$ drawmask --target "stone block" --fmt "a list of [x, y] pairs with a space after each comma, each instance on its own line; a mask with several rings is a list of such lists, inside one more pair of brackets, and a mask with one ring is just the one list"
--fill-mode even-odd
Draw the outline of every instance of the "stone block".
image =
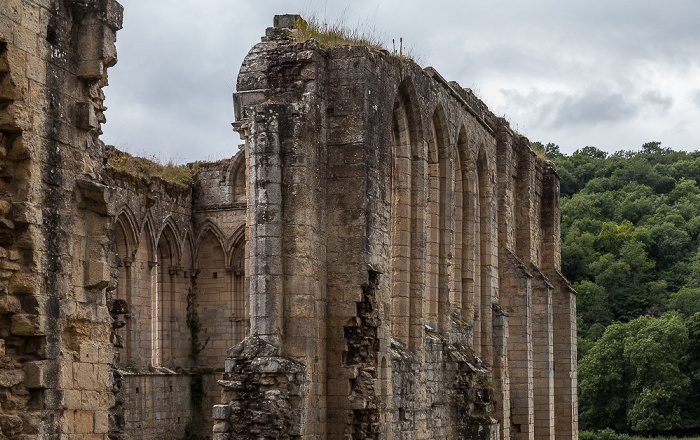
[[13, 296], [7, 295], [3, 295], [0, 299], [0, 314], [13, 314], [20, 313], [22, 309], [21, 304], [18, 298]]
[[4, 0], [0, 5], [0, 16], [4, 16], [16, 23], [19, 24], [21, 21], [22, 6], [20, 0]]
[[80, 102], [76, 104], [75, 115], [76, 127], [86, 130], [91, 130], [97, 128], [99, 125], [96, 114], [94, 106], [91, 102]]
[[111, 272], [110, 266], [106, 262], [100, 261], [89, 261], [86, 263], [85, 282], [84, 287], [89, 288], [102, 289], [106, 288], [109, 283]]
[[93, 432], [94, 426], [94, 412], [90, 411], [75, 411], [74, 418], [74, 432], [77, 434], [89, 434]]
[[28, 54], [38, 55], [39, 51], [38, 38], [37, 34], [28, 29], [24, 28], [21, 26], [15, 26], [14, 31], [14, 43], [16, 47]]
[[91, 363], [97, 363], [99, 360], [99, 347], [97, 343], [90, 341], [80, 343], [79, 352], [80, 362]]
[[89, 363], [75, 362], [73, 364], [73, 374], [74, 386], [82, 390], [94, 390], [96, 386], [96, 378], [94, 372], [93, 365]]
[[86, 410], [95, 410], [99, 409], [99, 393], [96, 391], [81, 391], [81, 409]]
[[214, 423], [213, 430], [211, 430], [215, 433], [225, 433], [230, 431], [230, 427], [228, 423], [226, 422], [218, 421]]
[[230, 406], [228, 405], [214, 405], [213, 407], [212, 414], [212, 418], [215, 420], [227, 420], [230, 415]]
[[24, 365], [24, 370], [26, 377], [25, 386], [28, 388], [55, 388], [58, 384], [59, 378], [57, 372], [56, 364], [49, 361], [35, 361], [33, 362], [29, 362]]
[[24, 314], [14, 314], [11, 319], [11, 332], [16, 335], [21, 336], [45, 336], [45, 323], [44, 316]]
[[94, 415], [94, 434], [106, 434], [109, 430], [109, 415], [107, 411], [96, 411]]
[[[8, 17], [4, 16], [0, 12], [0, 38], [4, 41], [13, 41], [13, 25], [11, 21]], [[0, 68], [3, 68], [3, 64], [2, 57], [0, 57]], [[9, 71], [9, 66], [4, 70], [0, 70], [0, 72], [5, 72]], [[6, 61], [5, 64], [9, 64]]]
[[82, 392], [79, 390], [70, 389], [64, 391], [64, 401], [63, 403], [66, 409], [73, 410], [78, 410], [82, 409]]
[[69, 410], [63, 412], [63, 417], [61, 417], [61, 433], [70, 434], [74, 433], [75, 427], [75, 411]]
[[21, 383], [25, 380], [25, 375], [24, 371], [20, 370], [0, 370], [0, 387], [10, 388]]
[[89, 79], [97, 79], [102, 78], [105, 72], [104, 64], [103, 64], [102, 60], [81, 61], [78, 67], [78, 76], [82, 78]]
[[45, 61], [38, 57], [33, 55], [27, 55], [27, 77], [31, 80], [42, 85], [46, 85], [46, 65]]

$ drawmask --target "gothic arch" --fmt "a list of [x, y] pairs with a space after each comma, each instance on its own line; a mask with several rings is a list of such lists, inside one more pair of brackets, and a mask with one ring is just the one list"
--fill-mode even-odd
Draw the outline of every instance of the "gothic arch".
[[125, 205], [119, 210], [119, 214], [116, 216], [115, 223], [115, 230], [122, 229], [124, 241], [123, 245], [128, 252], [123, 255], [120, 254], [120, 258], [127, 256], [133, 256], [138, 245], [137, 224], [135, 217], [129, 207]]
[[454, 235], [452, 218], [454, 186], [452, 182], [454, 173], [454, 152], [449, 148], [446, 121], [443, 109], [440, 105], [435, 109], [431, 120], [428, 144], [428, 157], [427, 220], [426, 279], [427, 319], [440, 329], [444, 329], [449, 315], [448, 306], [448, 254], [451, 250]]
[[245, 225], [242, 225], [234, 235], [234, 239], [229, 254], [229, 261], [231, 280], [231, 301], [232, 309], [231, 313], [232, 331], [232, 345], [238, 343], [246, 337], [250, 330], [249, 307], [249, 291], [247, 283], [245, 282], [246, 264], [246, 252]]
[[427, 154], [421, 130], [421, 120], [417, 104], [417, 96], [410, 78], [406, 78], [399, 86], [393, 108], [392, 121], [392, 159], [391, 244], [391, 319], [392, 334], [415, 350], [421, 346], [424, 331], [421, 313], [425, 297], [424, 283], [425, 261], [421, 257], [420, 243], [425, 243], [425, 192], [424, 183], [427, 165]]
[[461, 315], [470, 325], [474, 322], [476, 309], [475, 300], [475, 291], [479, 282], [477, 274], [476, 253], [476, 213], [477, 209], [476, 190], [476, 174], [475, 165], [471, 159], [470, 148], [466, 127], [462, 126], [458, 133], [456, 148], [457, 159], [459, 167], [459, 174], [454, 177], [461, 187], [461, 255], [460, 280], [454, 282], [461, 284], [461, 294], [460, 303], [456, 303], [456, 307], [461, 311]]
[[[493, 279], [492, 266], [495, 250], [493, 225], [495, 221], [492, 203], [494, 190], [492, 182], [489, 161], [485, 147], [482, 143], [477, 150], [475, 169], [476, 167], [476, 189], [475, 193], [477, 205], [475, 226], [477, 230], [475, 236], [477, 247], [476, 263], [479, 267], [478, 274], [480, 281], [478, 289], [474, 294], [480, 296], [479, 304], [480, 340], [478, 345], [475, 337], [475, 347], [480, 347], [479, 353], [484, 361], [490, 365], [492, 361], [493, 346], [492, 339], [492, 305], [493, 301], [492, 288]], [[475, 335], [477, 329], [475, 324]]]
[[[144, 218], [143, 222], [140, 228], [139, 237], [138, 242], [139, 248], [145, 244], [148, 255], [148, 261], [155, 261], [156, 249], [157, 242], [155, 232], [154, 224], [151, 214], [147, 213]], [[143, 242], [145, 238], [146, 243]]]
[[232, 312], [231, 289], [232, 273], [227, 269], [225, 251], [220, 238], [216, 233], [216, 228], [209, 224], [200, 234], [196, 248], [196, 266], [198, 270], [195, 292], [197, 297], [197, 307], [199, 319], [207, 337], [211, 338], [198, 355], [197, 362], [199, 366], [217, 368], [225, 357], [225, 350], [231, 346], [232, 334]]
[[226, 244], [227, 242], [225, 235], [219, 226], [209, 219], [205, 220], [200, 228], [200, 230], [194, 243], [195, 252], [195, 256], [197, 257], [202, 241], [206, 236], [208, 232], [213, 234], [222, 250], [227, 248]]
[[158, 236], [158, 242], [160, 243], [161, 238], [165, 235], [167, 235], [168, 242], [171, 247], [171, 256], [173, 260], [173, 264], [179, 262], [182, 254], [180, 235], [178, 233], [178, 227], [172, 216], [168, 216], [164, 221]]
[[234, 202], [246, 202], [246, 188], [247, 184], [246, 173], [245, 155], [244, 151], [240, 151], [233, 159], [232, 183], [233, 189], [233, 198]]

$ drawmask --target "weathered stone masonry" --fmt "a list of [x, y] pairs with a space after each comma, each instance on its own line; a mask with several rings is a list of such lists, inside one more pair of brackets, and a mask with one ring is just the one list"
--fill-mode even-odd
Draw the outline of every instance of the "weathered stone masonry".
[[467, 90], [412, 62], [360, 46], [321, 48], [313, 41], [297, 44], [288, 37], [296, 16], [278, 16], [263, 41], [252, 49], [241, 68], [235, 100], [236, 129], [246, 144], [230, 161], [193, 165], [194, 183], [182, 185], [105, 165], [106, 158], [121, 155], [100, 142], [106, 69], [116, 62], [115, 33], [121, 27], [122, 7], [114, 0], [4, 0], [0, 5], [0, 357], [0, 438], [181, 438], [187, 430], [216, 438], [528, 439], [577, 437], [575, 295], [559, 270], [559, 180], [551, 164], [536, 158], [528, 143]]
[[[289, 37], [297, 16], [276, 16], [275, 25], [245, 59], [238, 78], [235, 128], [246, 142], [248, 174], [248, 232], [251, 336], [228, 353], [224, 389], [255, 387], [258, 379], [241, 373], [239, 366], [283, 357], [273, 374], [297, 381], [302, 370], [305, 393], [292, 398], [283, 387], [250, 394], [226, 393], [222, 406], [215, 407], [215, 439], [256, 438], [259, 432], [241, 428], [234, 410], [253, 404], [261, 418], [278, 413], [280, 396], [288, 400], [289, 415], [275, 432], [281, 438], [501, 438], [506, 439], [577, 438], [575, 295], [560, 272], [558, 178], [552, 164], [536, 157], [525, 138], [513, 132], [504, 119], [495, 117], [471, 92], [443, 79], [436, 71], [364, 46], [321, 47], [313, 40], [298, 44]], [[248, 349], [260, 340], [275, 348], [274, 356]]]

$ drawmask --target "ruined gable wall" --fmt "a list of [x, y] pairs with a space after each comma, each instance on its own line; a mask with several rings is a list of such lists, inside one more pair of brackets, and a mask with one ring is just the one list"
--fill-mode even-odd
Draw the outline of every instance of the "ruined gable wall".
[[[295, 19], [282, 15], [244, 62], [239, 75], [235, 126], [246, 141], [249, 172], [249, 208], [251, 337], [229, 352], [224, 384], [226, 398], [239, 403], [217, 409], [215, 432], [264, 432], [274, 427], [241, 417], [243, 408], [269, 408], [281, 434], [292, 437], [341, 436], [440, 438], [454, 437], [551, 438], [557, 427], [548, 402], [575, 389], [575, 380], [555, 386], [551, 376], [556, 334], [570, 336], [573, 320], [570, 310], [561, 329], [553, 320], [555, 297], [572, 298], [571, 288], [549, 282], [556, 274], [558, 246], [552, 227], [558, 220], [550, 209], [556, 174], [529, 149], [529, 144], [468, 91], [441, 78], [435, 71], [361, 46], [321, 48], [314, 42], [294, 43], [287, 39], [285, 28]], [[283, 392], [280, 403], [268, 403], [265, 397], [288, 380], [301, 395]], [[250, 363], [251, 356], [285, 358], [272, 370]], [[574, 437], [572, 423], [557, 419], [561, 432]], [[257, 391], [242, 395], [240, 385], [251, 382]]]

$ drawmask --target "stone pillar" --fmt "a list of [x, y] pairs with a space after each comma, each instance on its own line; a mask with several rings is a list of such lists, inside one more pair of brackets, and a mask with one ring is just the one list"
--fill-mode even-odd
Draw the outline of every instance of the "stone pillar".
[[[281, 142], [279, 129], [280, 118], [285, 116], [283, 104], [257, 105], [250, 116], [251, 123], [247, 124], [246, 142], [249, 176], [248, 224], [249, 236], [249, 277], [251, 299], [250, 308], [251, 333], [275, 345], [280, 346], [283, 338], [284, 320], [284, 294], [282, 250], [282, 169]], [[257, 118], [262, 122], [252, 124]]]
[[578, 439], [577, 363], [576, 298], [576, 293], [561, 272], [560, 237], [559, 178], [551, 163], [545, 163], [543, 171], [541, 219], [542, 231], [542, 265], [543, 271], [553, 286], [552, 309], [553, 321], [554, 397], [555, 439]]
[[532, 311], [533, 343], [534, 401], [534, 412], [535, 418], [534, 423], [535, 439], [555, 439], [554, 424], [554, 413], [555, 409], [554, 398], [553, 322], [552, 303], [552, 297], [553, 287], [545, 277], [536, 267], [532, 266], [533, 280]]
[[554, 352], [554, 396], [555, 418], [555, 439], [576, 439], [578, 435], [577, 367], [576, 301], [576, 295], [566, 279], [560, 274], [555, 273], [549, 277], [554, 281], [555, 288], [553, 300]]
[[496, 390], [500, 394], [495, 399], [494, 415], [501, 421], [500, 426], [500, 440], [510, 440], [511, 436], [511, 427], [509, 422], [511, 415], [511, 403], [510, 378], [508, 354], [509, 322], [509, 314], [498, 305], [494, 305], [494, 353], [493, 380]]
[[506, 252], [507, 260], [501, 263], [501, 306], [508, 314], [509, 320], [508, 355], [508, 370], [510, 374], [511, 420], [512, 427], [511, 438], [515, 439], [534, 440], [534, 404], [532, 319], [531, 315], [532, 305], [532, 274], [521, 261], [510, 252]]

